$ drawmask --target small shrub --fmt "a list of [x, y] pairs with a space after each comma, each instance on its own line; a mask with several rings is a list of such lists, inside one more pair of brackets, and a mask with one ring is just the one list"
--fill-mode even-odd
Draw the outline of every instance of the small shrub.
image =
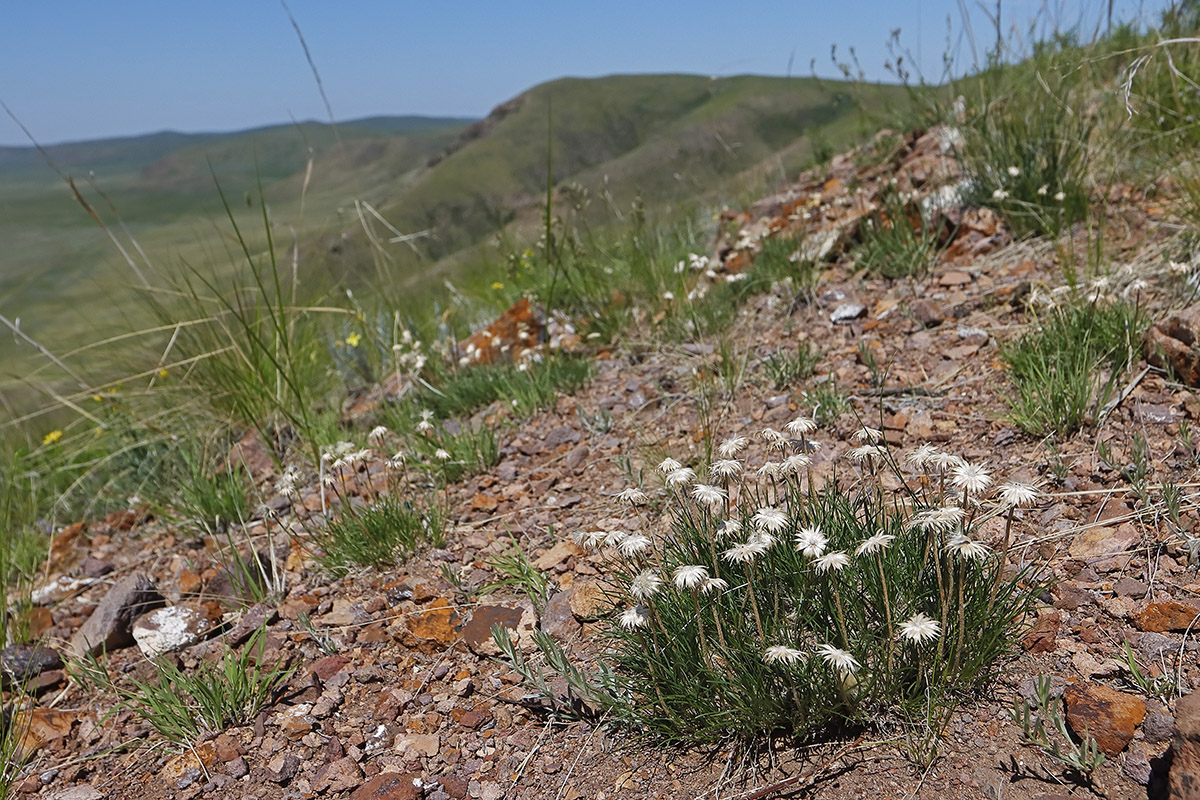
[[1134, 357], [1140, 337], [1147, 324], [1145, 314], [1136, 306], [1120, 300], [1106, 305], [1077, 298], [1071, 302], [1051, 308], [1039, 319], [1037, 327], [1001, 348], [1015, 391], [1004, 399], [1010, 407], [1009, 419], [1026, 432], [1039, 436], [1055, 433], [1065, 437], [1080, 429], [1092, 412], [1111, 398], [1123, 373]]
[[939, 235], [928, 223], [918, 205], [907, 203], [894, 188], [889, 187], [882, 195], [879, 206], [875, 213], [863, 220], [859, 232], [860, 242], [853, 254], [859, 267], [888, 278], [918, 277], [925, 274], [933, 265], [940, 248]]
[[355, 508], [352, 501], [344, 503], [342, 514], [328, 523], [324, 528], [314, 528], [310, 535], [313, 543], [320, 551], [317, 560], [333, 574], [345, 574], [351, 566], [382, 567], [395, 565], [411, 554], [423, 542], [440, 543], [443, 522], [441, 513], [432, 504], [419, 509], [407, 502], [388, 497], [381, 497], [366, 507]]
[[511, 538], [509, 549], [504, 553], [487, 560], [487, 565], [504, 577], [479, 589], [479, 594], [486, 594], [506, 586], [512, 586], [521, 590], [529, 599], [539, 614], [543, 611], [549, 595], [550, 583], [545, 574], [532, 565], [528, 557], [515, 538]]
[[[902, 470], [875, 430], [863, 429], [864, 444], [848, 453], [858, 477], [848, 489], [831, 484], [814, 488], [807, 470], [811, 420], [799, 419], [785, 433], [762, 431], [770, 459], [754, 476], [740, 454], [747, 440], [736, 438], [722, 443], [712, 485], [699, 483], [693, 471], [668, 458], [662, 463], [670, 526], [648, 521], [644, 533], [578, 533], [578, 542], [610, 553], [611, 597], [620, 607], [608, 630], [611, 670], [581, 684], [598, 690], [611, 715], [666, 741], [709, 744], [733, 737], [751, 743], [776, 734], [807, 740], [832, 727], [875, 724], [888, 708], [902, 719], [946, 719], [928, 706], [947, 707], [986, 682], [1013, 648], [1013, 637], [1042, 587], [1003, 571], [1015, 506], [1031, 503], [1037, 496], [1032, 487], [1008, 484], [993, 498], [988, 470], [926, 446], [907, 456], [908, 470]], [[1008, 518], [998, 558], [980, 538], [982, 520], [1001, 514]], [[646, 493], [632, 489], [622, 495], [632, 503], [646, 504]], [[886, 488], [882, 473], [890, 471], [900, 484], [895, 491]]]
[[218, 733], [230, 727], [248, 724], [270, 700], [274, 689], [290, 677], [295, 667], [287, 667], [280, 661], [267, 668], [261, 660], [265, 638], [260, 630], [240, 651], [227, 651], [219, 662], [203, 662], [189, 675], [166, 660], [154, 661], [156, 675], [150, 680], [133, 680], [134, 689], [120, 689], [123, 704], [153, 727], [158, 734], [177, 746], [183, 747], [195, 742], [204, 732]]
[[783, 389], [795, 384], [811, 376], [822, 355], [806, 341], [797, 343], [794, 353], [781, 349], [769, 355], [762, 363], [764, 370], [776, 389]]

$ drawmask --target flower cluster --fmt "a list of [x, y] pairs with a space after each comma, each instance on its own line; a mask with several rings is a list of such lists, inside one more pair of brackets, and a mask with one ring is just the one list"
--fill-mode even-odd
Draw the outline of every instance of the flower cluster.
[[[690, 466], [668, 456], [656, 466], [670, 518], [666, 529], [644, 512], [652, 494], [642, 486], [625, 489], [618, 498], [639, 510], [632, 530], [579, 532], [574, 538], [583, 547], [608, 553], [618, 601], [615, 658], [628, 676], [646, 724], [665, 729], [706, 714], [758, 732], [782, 725], [811, 729], [837, 716], [852, 717], [871, 702], [898, 703], [930, 693], [950, 693], [981, 678], [1005, 651], [1013, 624], [1032, 604], [1032, 590], [1003, 569], [1018, 511], [1039, 501], [1038, 489], [1023, 483], [996, 484], [990, 467], [923, 445], [897, 459], [879, 430], [863, 426], [843, 452], [850, 474], [814, 464], [816, 423], [800, 416], [779, 430], [765, 428], [753, 437], [733, 436], [718, 445], [711, 464]], [[1001, 542], [984, 541], [982, 522], [999, 516], [1006, 524]], [[747, 697], [763, 694], [754, 704], [759, 711], [750, 715]], [[763, 719], [762, 705], [774, 710]]]

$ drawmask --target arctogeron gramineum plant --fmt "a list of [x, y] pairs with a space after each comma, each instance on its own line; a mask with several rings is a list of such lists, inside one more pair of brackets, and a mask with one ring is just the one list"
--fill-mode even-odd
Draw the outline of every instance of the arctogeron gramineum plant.
[[[577, 535], [576, 541], [607, 554], [615, 601], [608, 656], [622, 685], [615, 715], [666, 740], [696, 742], [786, 733], [804, 739], [834, 725], [878, 722], [885, 713], [926, 718], [930, 702], [946, 708], [994, 673], [1038, 592], [1028, 568], [1005, 574], [1000, 555], [1015, 555], [1012, 543], [1023, 522], [1022, 509], [1038, 502], [1037, 489], [1023, 484], [996, 484], [992, 470], [925, 445], [899, 459], [876, 430], [865, 428], [841, 449], [838, 479], [813, 480], [814, 424], [802, 418], [781, 431], [767, 430], [751, 438], [735, 437], [718, 447], [719, 461], [690, 466], [668, 458], [659, 468], [669, 525], [631, 514], [628, 532]], [[989, 542], [981, 533], [983, 521], [995, 517], [1004, 534]]]

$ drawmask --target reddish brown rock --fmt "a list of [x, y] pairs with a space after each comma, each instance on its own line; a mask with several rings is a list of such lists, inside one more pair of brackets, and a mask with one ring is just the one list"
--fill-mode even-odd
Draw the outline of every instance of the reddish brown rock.
[[498, 501], [496, 497], [483, 493], [476, 493], [472, 499], [472, 509], [489, 513], [495, 511], [498, 505]]
[[1173, 800], [1200, 800], [1200, 692], [1193, 692], [1179, 700], [1176, 706], [1176, 727], [1172, 747], [1172, 761], [1169, 774], [1170, 796]]
[[1143, 349], [1147, 362], [1153, 366], [1168, 369], [1181, 381], [1191, 386], [1200, 386], [1200, 348], [1196, 347], [1200, 335], [1200, 304], [1194, 304], [1181, 312], [1149, 328], [1144, 336]]
[[488, 327], [473, 334], [463, 343], [463, 352], [470, 363], [485, 364], [513, 360], [526, 350], [537, 345], [541, 338], [544, 322], [540, 312], [535, 310], [528, 298], [523, 298], [507, 310]]
[[476, 608], [470, 619], [463, 628], [462, 632], [464, 641], [473, 652], [481, 653], [492, 650], [494, 646], [491, 633], [493, 626], [500, 625], [512, 631], [516, 630], [521, 620], [522, 609], [496, 605], [488, 605]]
[[1140, 630], [1154, 632], [1183, 631], [1192, 626], [1200, 615], [1200, 601], [1168, 600], [1149, 603], [1133, 614], [1133, 621]]
[[226, 468], [231, 470], [244, 469], [256, 483], [273, 474], [275, 467], [275, 458], [260, 435], [256, 430], [251, 430], [242, 437], [231, 449], [226, 462]]
[[16, 720], [13, 725], [13, 731], [22, 731], [18, 747], [19, 754], [18, 760], [25, 760], [47, 745], [69, 736], [73, 725], [79, 715], [74, 713], [38, 707], [15, 715]]
[[333, 676], [342, 670], [351, 663], [350, 659], [343, 655], [338, 654], [325, 657], [314, 663], [309, 671], [323, 682], [327, 681]]
[[1072, 730], [1080, 737], [1090, 736], [1094, 737], [1101, 751], [1111, 756], [1120, 753], [1128, 744], [1146, 713], [1145, 703], [1138, 697], [1117, 691], [1102, 685], [1077, 684], [1068, 686], [1064, 692], [1067, 720]]
[[314, 787], [318, 793], [330, 792], [339, 795], [362, 784], [363, 774], [358, 764], [351, 757], [343, 757], [321, 767], [317, 772], [314, 778]]
[[423, 795], [423, 783], [419, 774], [413, 773], [382, 773], [372, 778], [362, 785], [350, 796], [350, 800], [419, 800]]
[[1038, 653], [1053, 652], [1056, 647], [1056, 638], [1060, 623], [1060, 616], [1056, 611], [1041, 615], [1038, 620], [1022, 639], [1023, 648], [1032, 653]]

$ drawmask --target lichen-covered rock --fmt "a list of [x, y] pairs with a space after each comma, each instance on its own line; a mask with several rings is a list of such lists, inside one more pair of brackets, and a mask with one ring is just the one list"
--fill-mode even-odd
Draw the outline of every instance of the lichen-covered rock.
[[219, 611], [210, 606], [191, 604], [182, 604], [158, 609], [140, 616], [132, 626], [132, 634], [143, 654], [150, 658], [187, 648], [205, 639], [221, 625], [221, 616]]

